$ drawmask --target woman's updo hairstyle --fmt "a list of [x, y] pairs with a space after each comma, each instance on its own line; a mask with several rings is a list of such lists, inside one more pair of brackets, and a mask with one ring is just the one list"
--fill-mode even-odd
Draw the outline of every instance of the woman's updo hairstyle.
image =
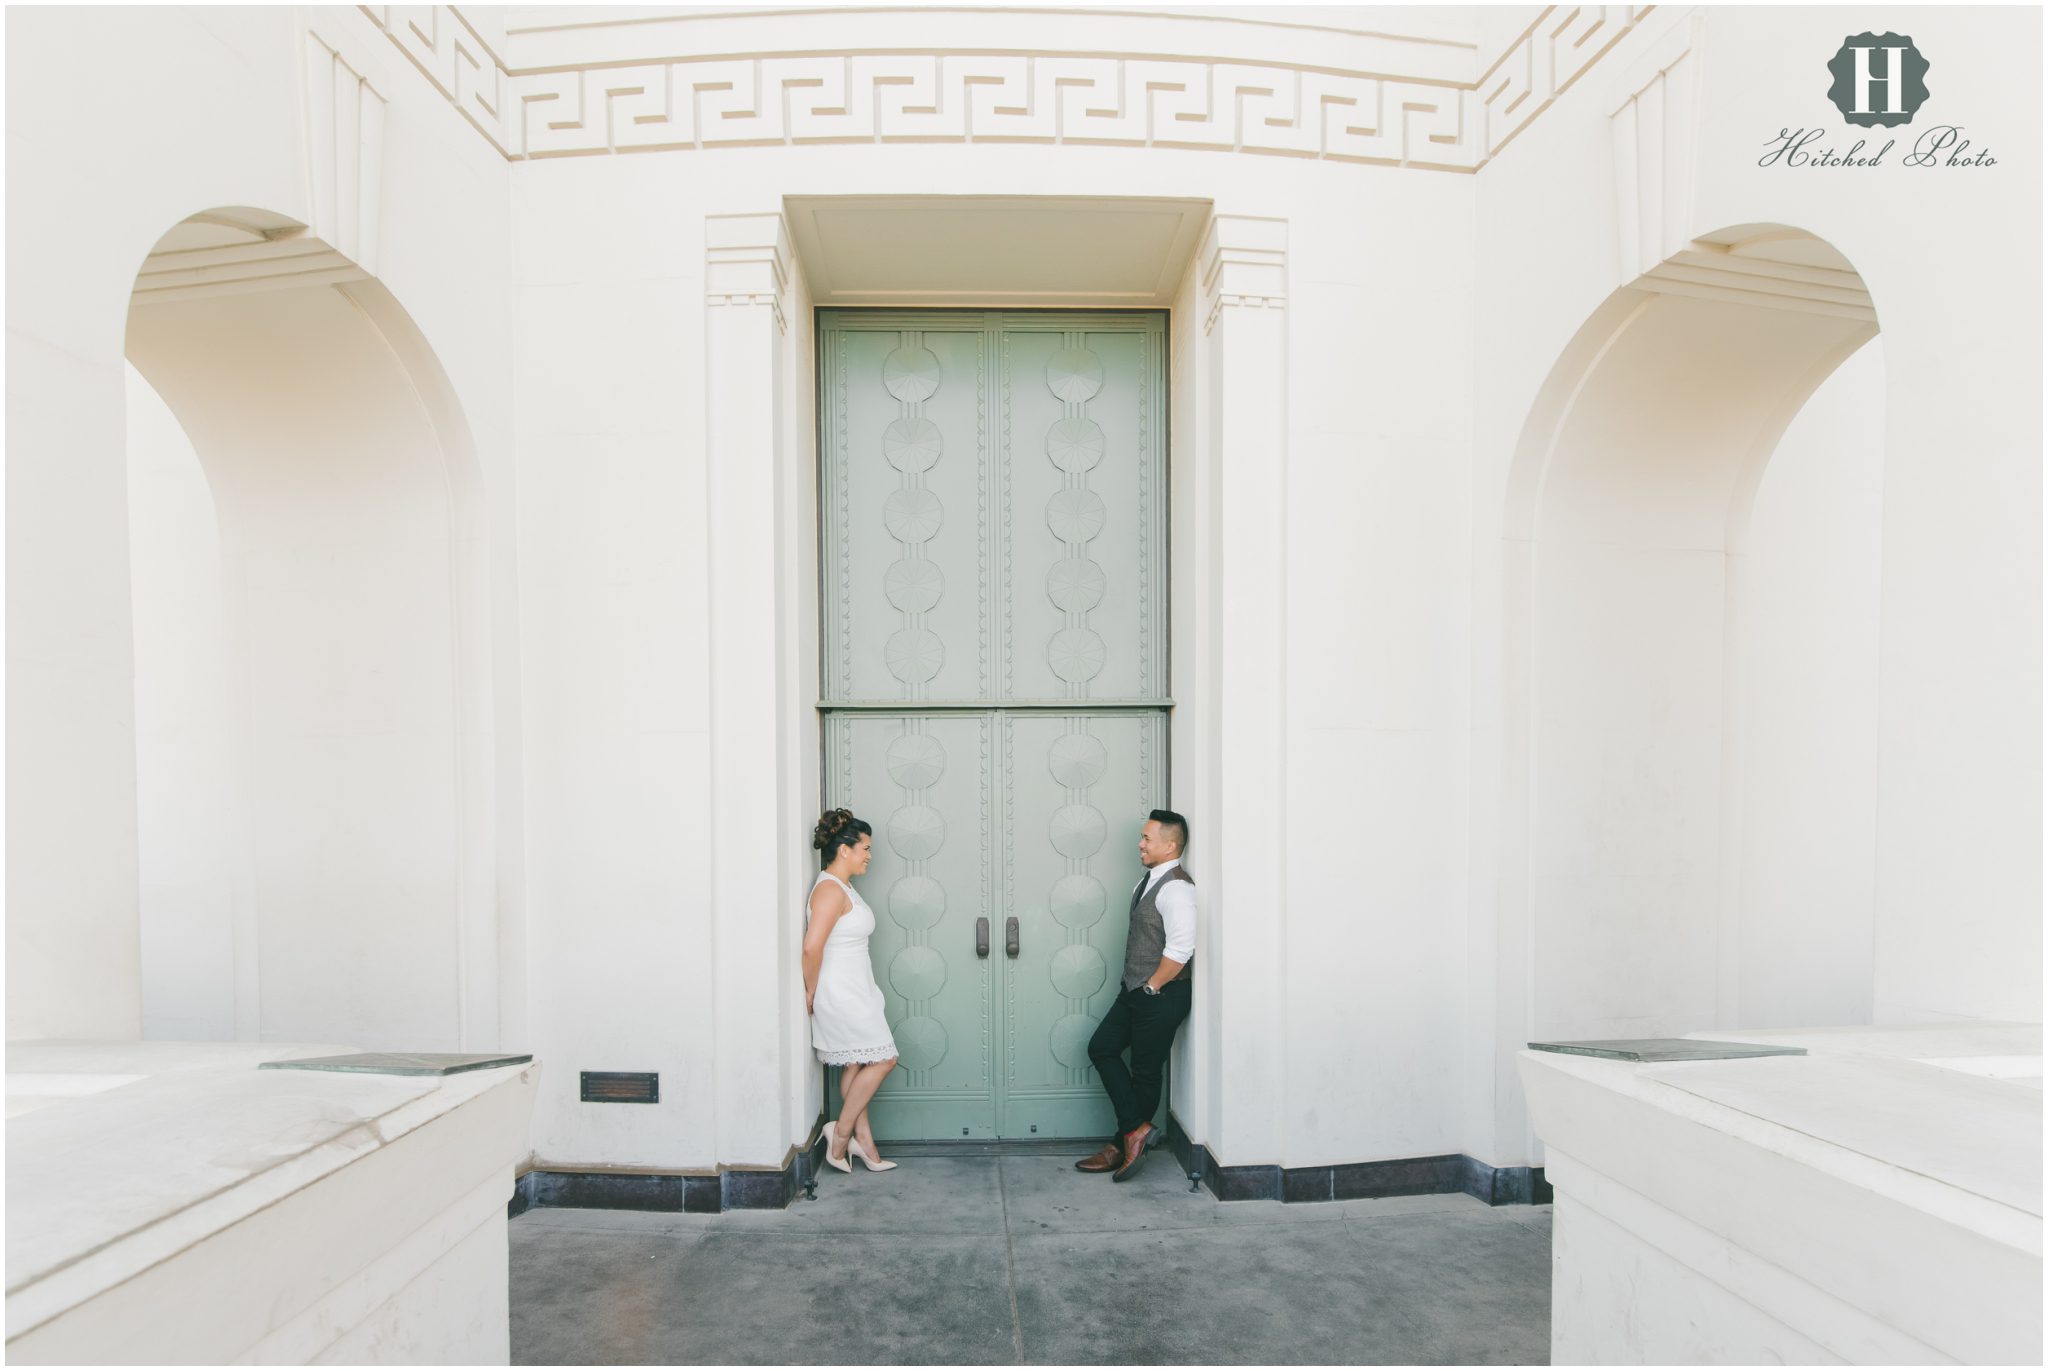
[[829, 866], [836, 858], [840, 848], [855, 846], [862, 835], [871, 835], [873, 830], [868, 823], [857, 818], [846, 808], [829, 810], [814, 827], [813, 847], [822, 853], [822, 865]]

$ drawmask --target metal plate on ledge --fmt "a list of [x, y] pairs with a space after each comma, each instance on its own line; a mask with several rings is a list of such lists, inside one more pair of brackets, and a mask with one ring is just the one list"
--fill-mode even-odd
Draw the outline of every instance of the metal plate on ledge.
[[363, 1053], [325, 1057], [273, 1061], [260, 1063], [260, 1069], [285, 1069], [411, 1076], [444, 1076], [470, 1071], [525, 1064], [532, 1061], [531, 1054], [506, 1055], [439, 1053]]
[[1658, 1062], [1712, 1060], [1807, 1054], [1804, 1048], [1677, 1038], [1656, 1038], [1551, 1042], [1529, 1042], [1528, 1047], [1533, 1050], [1635, 1062]]

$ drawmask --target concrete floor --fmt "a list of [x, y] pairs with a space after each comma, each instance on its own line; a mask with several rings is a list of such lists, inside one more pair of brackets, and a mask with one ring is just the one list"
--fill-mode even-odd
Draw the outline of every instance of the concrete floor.
[[1064, 1155], [915, 1156], [889, 1174], [825, 1172], [814, 1200], [780, 1211], [694, 1215], [538, 1208], [511, 1222], [512, 1360], [516, 1363], [963, 1364], [1072, 1363], [1545, 1363], [1549, 1347], [1549, 1207], [1489, 1207], [1461, 1194], [1297, 1205], [1219, 1202], [1189, 1185], [1163, 1151], [1130, 1183], [1076, 1173]]

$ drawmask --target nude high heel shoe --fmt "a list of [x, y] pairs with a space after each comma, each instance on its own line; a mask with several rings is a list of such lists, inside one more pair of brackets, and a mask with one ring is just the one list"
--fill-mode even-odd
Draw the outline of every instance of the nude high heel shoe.
[[825, 1159], [827, 1164], [850, 1175], [853, 1169], [850, 1160], [845, 1157], [833, 1157], [832, 1150], [835, 1138], [835, 1121], [828, 1120], [823, 1126], [822, 1135], [826, 1145]]
[[879, 1161], [872, 1157], [856, 1138], [849, 1140], [848, 1149], [850, 1155], [858, 1157], [869, 1171], [880, 1172], [896, 1169], [898, 1163], [891, 1161]]

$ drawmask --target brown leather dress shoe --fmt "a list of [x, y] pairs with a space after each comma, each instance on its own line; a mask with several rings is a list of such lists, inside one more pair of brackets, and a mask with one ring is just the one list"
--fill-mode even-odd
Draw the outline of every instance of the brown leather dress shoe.
[[1112, 1179], [1120, 1183], [1135, 1174], [1147, 1150], [1154, 1145], [1159, 1136], [1159, 1131], [1152, 1125], [1148, 1123], [1126, 1135], [1122, 1141], [1125, 1158]]
[[1075, 1163], [1076, 1169], [1084, 1172], [1095, 1173], [1114, 1171], [1123, 1163], [1123, 1149], [1121, 1139], [1114, 1139], [1097, 1153]]

